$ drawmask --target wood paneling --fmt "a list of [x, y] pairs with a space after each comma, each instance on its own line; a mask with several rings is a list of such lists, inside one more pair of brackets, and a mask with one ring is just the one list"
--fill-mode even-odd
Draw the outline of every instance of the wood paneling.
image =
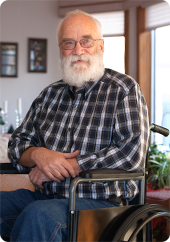
[[139, 45], [139, 42], [140, 34], [146, 31], [146, 10], [140, 7], [138, 7], [136, 12], [137, 14], [137, 39], [136, 37], [137, 41], [137, 82], [139, 82], [139, 63], [140, 57], [139, 50], [140, 52], [139, 47], [140, 49]]
[[150, 120], [151, 104], [151, 33], [149, 32], [144, 32], [140, 34], [139, 39], [139, 70], [138, 68], [139, 77], [138, 82], [141, 88], [143, 93], [148, 107], [149, 118]]
[[151, 106], [151, 32], [146, 32], [146, 10], [138, 6], [137, 11], [137, 81], [139, 84], [141, 88], [145, 98], [148, 108], [149, 118], [150, 120]]
[[129, 75], [129, 10], [126, 10], [125, 13], [125, 26], [124, 24], [125, 28], [125, 74]]

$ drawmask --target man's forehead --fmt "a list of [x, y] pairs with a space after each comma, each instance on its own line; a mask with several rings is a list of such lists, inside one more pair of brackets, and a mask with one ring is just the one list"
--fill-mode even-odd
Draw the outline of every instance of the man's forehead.
[[[93, 38], [92, 35], [85, 35], [81, 36], [81, 39], [92, 39]], [[70, 37], [66, 38], [68, 37], [63, 37], [63, 42], [71, 40], [73, 40], [75, 39]]]
[[80, 38], [83, 38], [83, 36], [87, 36], [94, 37], [97, 31], [95, 23], [93, 21], [90, 17], [86, 16], [73, 16], [65, 20], [61, 28], [61, 35], [62, 39], [65, 38], [75, 38], [76, 36]]

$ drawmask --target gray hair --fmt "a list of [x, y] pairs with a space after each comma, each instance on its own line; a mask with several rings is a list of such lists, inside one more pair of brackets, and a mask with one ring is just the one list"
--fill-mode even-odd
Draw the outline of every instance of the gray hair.
[[67, 13], [65, 17], [63, 18], [65, 19], [62, 19], [57, 28], [57, 33], [58, 43], [60, 39], [60, 34], [62, 25], [65, 20], [72, 16], [77, 15], [84, 15], [90, 17], [96, 26], [97, 32], [99, 36], [98, 37], [98, 38], [102, 38], [102, 36], [101, 23], [95, 18], [91, 15], [85, 12], [78, 9]]

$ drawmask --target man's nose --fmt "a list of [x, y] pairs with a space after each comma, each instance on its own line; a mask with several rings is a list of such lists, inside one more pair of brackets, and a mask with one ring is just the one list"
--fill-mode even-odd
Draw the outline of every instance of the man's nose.
[[73, 54], [80, 55], [84, 53], [84, 48], [79, 44], [81, 43], [77, 42], [75, 48], [73, 50]]

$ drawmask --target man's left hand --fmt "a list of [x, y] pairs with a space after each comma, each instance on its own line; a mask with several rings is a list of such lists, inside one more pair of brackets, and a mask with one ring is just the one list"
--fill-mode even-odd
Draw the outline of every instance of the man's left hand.
[[37, 187], [41, 189], [44, 189], [43, 182], [52, 181], [52, 180], [47, 177], [38, 167], [39, 166], [35, 166], [31, 171], [29, 174], [29, 178], [32, 183], [35, 187]]
[[[77, 161], [77, 158], [76, 157], [72, 158], [66, 158], [68, 157], [67, 154], [64, 154], [65, 159], [67, 159], [74, 169], [77, 177], [82, 170], [79, 165]], [[79, 152], [75, 155], [79, 155], [77, 154], [80, 152], [76, 151]]]

